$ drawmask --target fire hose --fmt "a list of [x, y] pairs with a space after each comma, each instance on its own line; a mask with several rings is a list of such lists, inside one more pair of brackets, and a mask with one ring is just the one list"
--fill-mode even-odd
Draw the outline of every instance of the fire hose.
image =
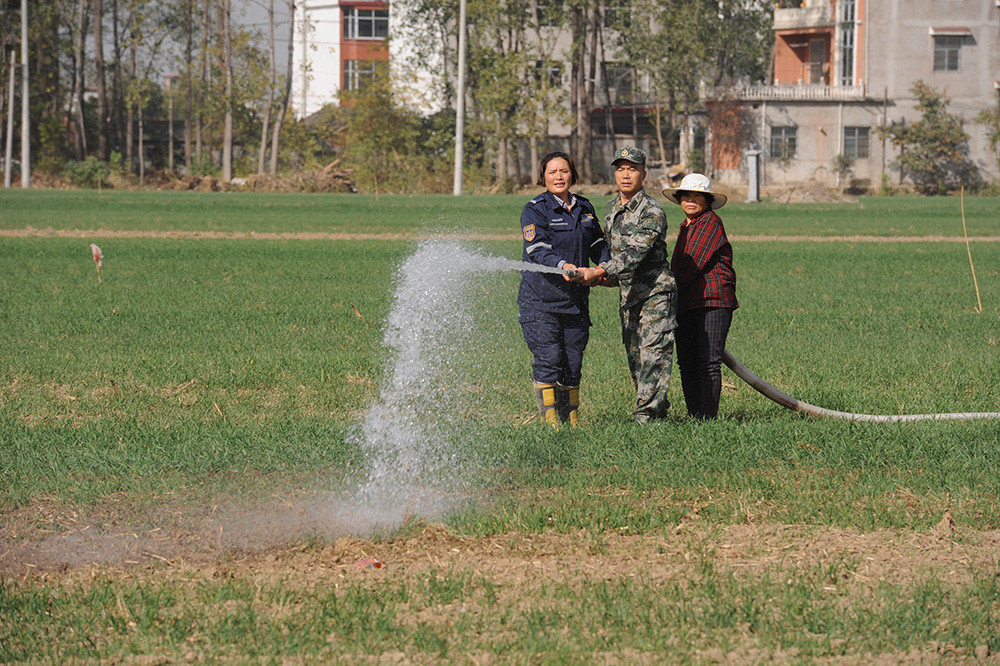
[[[797, 399], [772, 386], [750, 370], [726, 349], [724, 349], [722, 360], [736, 375], [754, 389], [771, 400], [786, 408], [813, 416], [860, 422], [887, 423], [898, 422], [911, 422], [929, 420], [957, 420], [1000, 419], [1000, 412], [974, 412], [900, 415], [875, 415], [845, 412], [823, 408]], [[563, 272], [570, 278], [578, 277], [579, 271], [567, 268]]]
[[814, 416], [861, 422], [885, 423], [900, 422], [910, 422], [928, 420], [955, 420], [1000, 419], [1000, 412], [944, 413], [934, 414], [878, 415], [851, 413], [822, 408], [799, 400], [773, 387], [750, 370], [726, 349], [723, 353], [722, 361], [741, 379], [757, 391], [771, 400], [789, 409]]

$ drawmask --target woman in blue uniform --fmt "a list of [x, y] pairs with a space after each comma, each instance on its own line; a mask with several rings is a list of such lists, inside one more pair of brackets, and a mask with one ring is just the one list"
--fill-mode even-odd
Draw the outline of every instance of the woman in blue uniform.
[[[526, 343], [534, 358], [532, 366], [534, 392], [542, 420], [554, 426], [561, 421], [575, 425], [578, 417], [579, 393], [583, 353], [589, 338], [589, 288], [565, 275], [523, 271], [518, 295], [519, 319]], [[591, 204], [586, 198], [569, 192], [579, 177], [572, 158], [564, 152], [552, 152], [541, 158], [538, 183], [547, 190], [526, 204], [522, 213], [523, 261], [566, 270], [572, 270], [609, 261], [609, 253], [603, 230]]]

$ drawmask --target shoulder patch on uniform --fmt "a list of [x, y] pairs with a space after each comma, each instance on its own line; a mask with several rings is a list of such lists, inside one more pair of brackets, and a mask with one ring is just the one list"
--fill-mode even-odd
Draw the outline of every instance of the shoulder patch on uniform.
[[585, 221], [590, 221], [594, 219], [594, 215], [592, 215], [589, 213], [585, 213], [581, 216], [581, 220], [587, 222]]
[[529, 242], [534, 240], [536, 233], [534, 224], [530, 224], [523, 227], [522, 231], [524, 239]]

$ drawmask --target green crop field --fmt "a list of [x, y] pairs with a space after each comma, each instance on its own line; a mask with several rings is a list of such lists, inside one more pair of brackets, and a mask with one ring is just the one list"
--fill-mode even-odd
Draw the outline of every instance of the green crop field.
[[[585, 359], [580, 428], [554, 431], [538, 423], [530, 389], [530, 359], [517, 324], [516, 271], [463, 272], [471, 326], [434, 342], [454, 363], [458, 400], [444, 406], [463, 461], [477, 460], [450, 511], [405, 513], [403, 523], [361, 534], [324, 525], [322, 509], [355, 487], [370, 465], [357, 434], [396, 360], [382, 342], [403, 263], [427, 238], [456, 237], [470, 253], [519, 259], [518, 216], [526, 197], [286, 195], [4, 190], [0, 200], [0, 663], [128, 660], [274, 662], [504, 663], [665, 662], [963, 661], [1000, 653], [1000, 420], [873, 424], [817, 419], [782, 409], [726, 371], [718, 422], [687, 420], [678, 380], [672, 386], [673, 417], [644, 428], [628, 421], [633, 393], [618, 330], [617, 291], [594, 289], [591, 340]], [[878, 414], [1000, 411], [1000, 199], [965, 198], [966, 248], [960, 199], [906, 197], [833, 204], [730, 203], [721, 212], [734, 246], [739, 301], [727, 348], [759, 376], [800, 400], [839, 411]], [[100, 281], [88, 245], [104, 251]], [[666, 208], [673, 229], [679, 211]]]

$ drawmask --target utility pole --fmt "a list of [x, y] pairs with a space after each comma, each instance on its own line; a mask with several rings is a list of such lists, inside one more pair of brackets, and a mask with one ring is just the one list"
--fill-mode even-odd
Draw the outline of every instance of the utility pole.
[[464, 159], [463, 145], [464, 141], [465, 85], [466, 25], [466, 0], [460, 0], [458, 60], [458, 77], [456, 113], [454, 184], [453, 195], [462, 195]]
[[16, 52], [12, 50], [10, 56], [9, 89], [7, 111], [7, 127], [5, 151], [5, 164], [4, 188], [11, 188], [12, 169], [11, 166], [13, 141], [13, 126], [16, 64]]
[[21, 0], [21, 40], [22, 62], [22, 112], [21, 135], [21, 185], [24, 190], [30, 187], [30, 130], [28, 64], [28, 0]]

